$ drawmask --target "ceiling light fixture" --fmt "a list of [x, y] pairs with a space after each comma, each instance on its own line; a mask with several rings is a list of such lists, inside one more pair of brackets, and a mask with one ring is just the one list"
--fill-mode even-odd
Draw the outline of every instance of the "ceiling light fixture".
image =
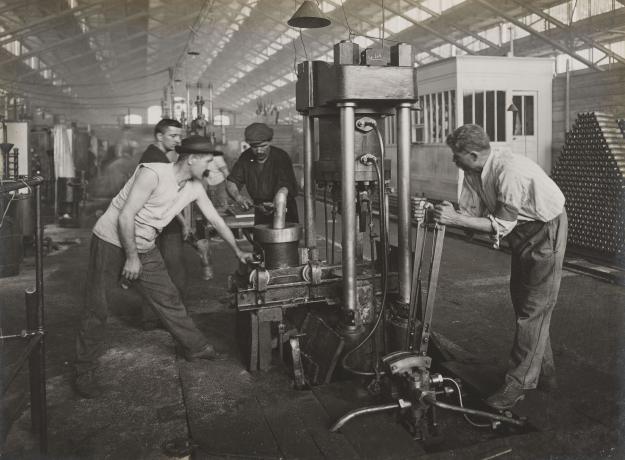
[[292, 27], [303, 28], [320, 28], [328, 26], [332, 23], [321, 11], [315, 2], [309, 0], [305, 0], [295, 13], [287, 22], [288, 25]]

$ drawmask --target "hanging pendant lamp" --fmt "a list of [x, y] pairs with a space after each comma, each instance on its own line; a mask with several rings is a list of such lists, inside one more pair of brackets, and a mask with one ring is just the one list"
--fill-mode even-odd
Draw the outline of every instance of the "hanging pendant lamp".
[[292, 27], [303, 28], [320, 28], [328, 26], [332, 23], [320, 10], [316, 3], [309, 0], [305, 0], [291, 18], [287, 22], [288, 25]]

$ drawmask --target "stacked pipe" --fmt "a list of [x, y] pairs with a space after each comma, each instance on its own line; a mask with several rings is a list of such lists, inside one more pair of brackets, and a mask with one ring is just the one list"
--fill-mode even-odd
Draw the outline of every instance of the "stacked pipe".
[[553, 172], [553, 178], [566, 197], [566, 206], [569, 219], [569, 247], [592, 251], [594, 255], [625, 266], [625, 138], [615, 117], [601, 112], [584, 112], [579, 113], [572, 129], [568, 134], [560, 156]]

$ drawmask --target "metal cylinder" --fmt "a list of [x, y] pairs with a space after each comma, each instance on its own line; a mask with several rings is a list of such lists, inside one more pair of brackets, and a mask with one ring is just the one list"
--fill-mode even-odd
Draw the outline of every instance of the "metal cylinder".
[[411, 256], [410, 233], [410, 164], [411, 132], [410, 126], [411, 118], [411, 103], [401, 103], [397, 109], [397, 173], [398, 195], [398, 221], [399, 277], [399, 301], [406, 304], [410, 302], [411, 280], [410, 254]]
[[305, 230], [305, 244], [306, 248], [311, 249], [316, 248], [314, 213], [315, 208], [313, 192], [313, 173], [312, 169], [313, 157], [313, 146], [314, 118], [309, 116], [304, 116], [304, 169], [304, 191], [305, 223], [304, 232]]
[[354, 140], [355, 136], [355, 103], [350, 103], [339, 103], [341, 127], [342, 190], [342, 263], [343, 285], [343, 310], [345, 317], [350, 319], [346, 326], [355, 326], [356, 304], [356, 239], [355, 178]]
[[285, 228], [279, 229], [272, 228], [267, 224], [259, 224], [254, 227], [254, 240], [260, 244], [264, 252], [265, 267], [269, 269], [284, 268], [299, 265], [299, 258], [298, 247], [302, 229], [301, 225], [293, 223], [287, 223]]

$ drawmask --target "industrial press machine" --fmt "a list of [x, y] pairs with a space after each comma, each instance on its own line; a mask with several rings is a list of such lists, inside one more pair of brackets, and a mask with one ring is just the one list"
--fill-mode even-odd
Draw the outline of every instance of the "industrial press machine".
[[[386, 395], [387, 404], [365, 408], [346, 415], [331, 428], [335, 430], [357, 415], [396, 409], [415, 437], [423, 437], [435, 428], [435, 406], [487, 418], [491, 423], [524, 424], [508, 414], [494, 414], [445, 403], [436, 399], [439, 394], [456, 394], [462, 402], [458, 382], [430, 372], [431, 360], [428, 351], [431, 335], [431, 323], [444, 230], [424, 213], [418, 221], [415, 245], [410, 244], [412, 224], [410, 188], [411, 113], [417, 100], [416, 78], [411, 45], [401, 43], [385, 48], [369, 48], [362, 51], [352, 41], [342, 41], [334, 46], [334, 62], [308, 61], [299, 64], [295, 106], [304, 118], [304, 246], [300, 247], [301, 225], [274, 218], [273, 225], [256, 225], [253, 242], [257, 256], [256, 262], [240, 269], [231, 279], [238, 315], [249, 315], [250, 339], [247, 344], [251, 370], [267, 368], [271, 357], [272, 323], [277, 324], [278, 346], [290, 341], [296, 387], [329, 382], [334, 369], [372, 377], [372, 387]], [[388, 212], [387, 182], [391, 172], [391, 160], [384, 158], [384, 119], [392, 114], [396, 119], [397, 160], [396, 164], [398, 249], [396, 272], [389, 269]], [[326, 249], [325, 260], [320, 258], [315, 227], [315, 204], [319, 190], [326, 197], [329, 190], [340, 215], [340, 263], [334, 263], [334, 235], [332, 239], [332, 256]], [[318, 304], [333, 305], [337, 322], [306, 318], [304, 325], [294, 332], [285, 316], [290, 307]], [[327, 332], [323, 339], [317, 341], [301, 336], [309, 333], [313, 323]], [[313, 358], [317, 351], [326, 349], [333, 340], [336, 345], [324, 364]], [[364, 260], [363, 251], [368, 233], [373, 262]], [[379, 212], [377, 236], [373, 208], [377, 200]], [[326, 241], [329, 239], [326, 214]]]

